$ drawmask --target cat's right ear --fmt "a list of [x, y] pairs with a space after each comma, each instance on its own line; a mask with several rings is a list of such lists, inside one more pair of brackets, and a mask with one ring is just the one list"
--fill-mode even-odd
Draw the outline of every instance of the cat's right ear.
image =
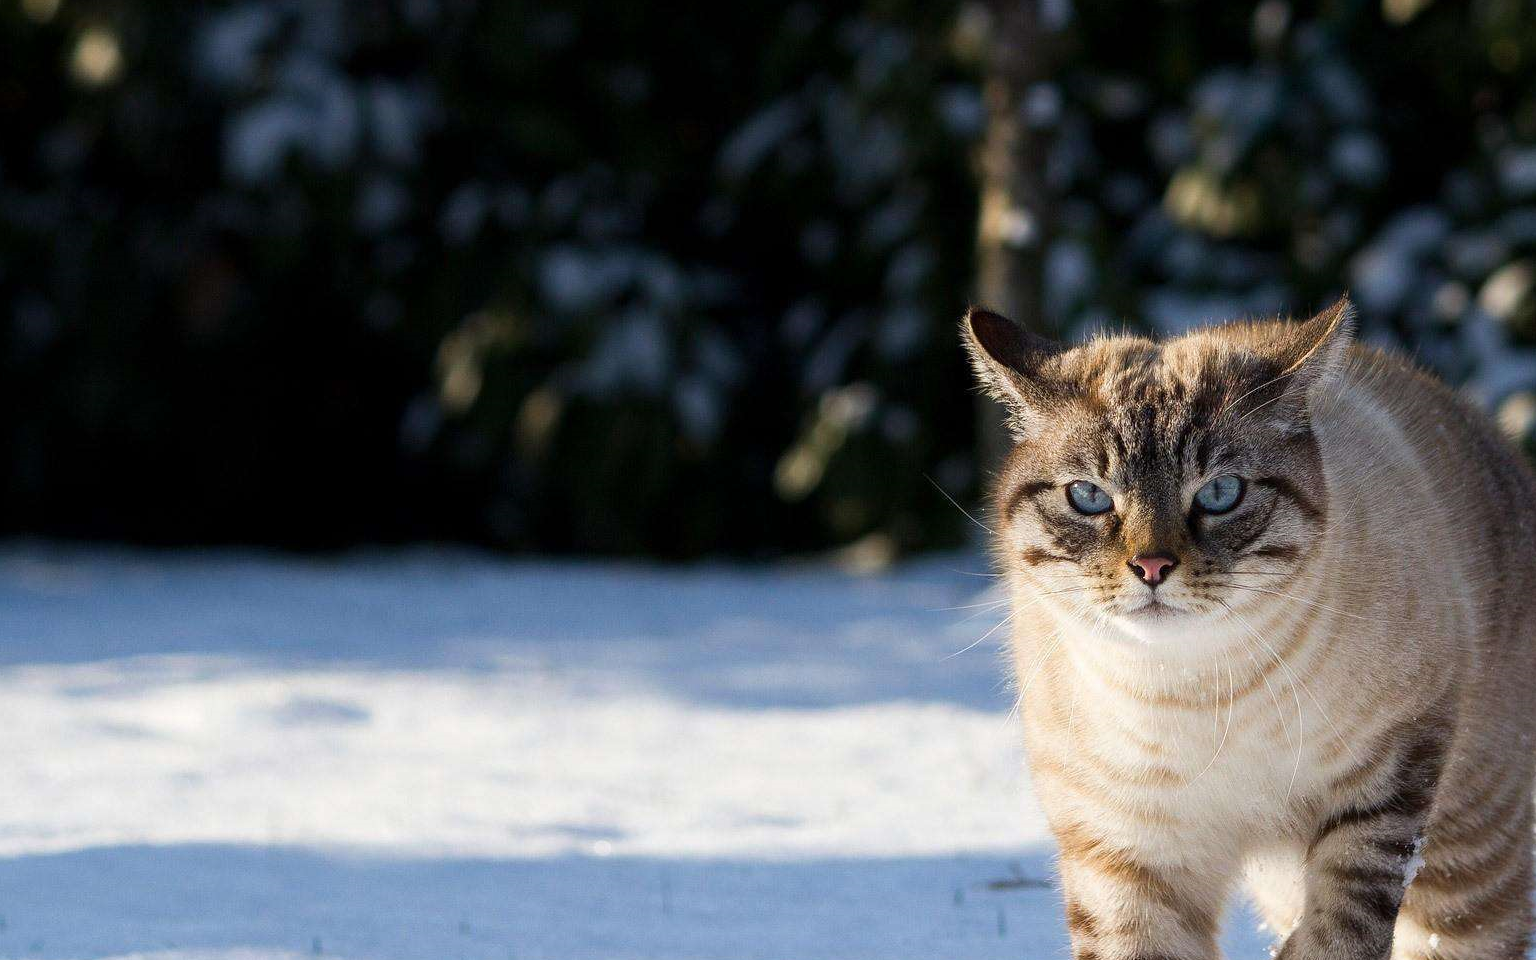
[[978, 380], [987, 393], [1006, 407], [1010, 415], [1010, 425], [1016, 435], [1028, 433], [1034, 420], [1044, 415], [1051, 402], [1052, 392], [1041, 372], [1044, 363], [1066, 349], [1055, 342], [1034, 335], [1012, 321], [998, 314], [973, 306], [967, 312], [962, 322], [962, 338]]

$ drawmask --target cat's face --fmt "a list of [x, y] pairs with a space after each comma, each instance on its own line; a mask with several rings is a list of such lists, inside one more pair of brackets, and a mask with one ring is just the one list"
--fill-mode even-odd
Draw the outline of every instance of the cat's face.
[[1328, 518], [1328, 502], [1318, 448], [1307, 419], [1308, 392], [1342, 357], [1347, 338], [1348, 305], [1342, 304], [1306, 324], [1255, 324], [1212, 329], [1160, 344], [1134, 337], [1100, 340], [1069, 350], [1034, 339], [1000, 317], [975, 311], [967, 318], [966, 337], [982, 381], [1010, 409], [1016, 442], [995, 486], [995, 547], [1010, 574], [1026, 579], [1041, 602], [1079, 617], [1088, 625], [1108, 620], [1134, 637], [1156, 638], [1274, 595], [1311, 558]]

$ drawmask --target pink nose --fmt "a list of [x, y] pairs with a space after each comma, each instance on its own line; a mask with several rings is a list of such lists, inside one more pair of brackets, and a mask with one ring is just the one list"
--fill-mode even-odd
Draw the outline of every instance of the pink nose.
[[1177, 564], [1177, 559], [1167, 554], [1144, 554], [1131, 558], [1128, 563], [1142, 581], [1154, 587], [1161, 583]]

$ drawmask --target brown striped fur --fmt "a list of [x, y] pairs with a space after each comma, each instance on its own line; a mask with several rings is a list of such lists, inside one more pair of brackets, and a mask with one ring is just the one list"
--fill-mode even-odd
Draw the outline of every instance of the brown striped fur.
[[[1133, 337], [1104, 338], [1070, 349], [1035, 338], [999, 316], [973, 309], [962, 329], [981, 383], [1007, 406], [1016, 443], [994, 486], [995, 550], [1012, 598], [1013, 647], [1034, 784], [1058, 838], [1068, 926], [1077, 960], [1214, 960], [1222, 907], [1243, 878], [1290, 960], [1511, 960], [1524, 956], [1530, 932], [1536, 659], [1536, 480], [1484, 416], [1399, 358], [1352, 344], [1349, 303], [1343, 300], [1311, 321], [1231, 324], [1160, 342]], [[1243, 478], [1243, 496], [1229, 513], [1201, 512], [1193, 497], [1206, 482], [1224, 474]], [[1072, 507], [1065, 488], [1086, 480], [1112, 497], [1112, 509], [1090, 516]], [[1144, 554], [1178, 561], [1154, 590], [1127, 563]]]

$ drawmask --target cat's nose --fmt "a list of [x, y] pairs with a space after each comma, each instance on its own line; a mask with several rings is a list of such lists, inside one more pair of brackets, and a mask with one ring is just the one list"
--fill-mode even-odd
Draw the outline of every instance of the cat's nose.
[[1129, 560], [1128, 564], [1143, 582], [1156, 588], [1178, 564], [1177, 557], [1164, 553], [1139, 554]]

